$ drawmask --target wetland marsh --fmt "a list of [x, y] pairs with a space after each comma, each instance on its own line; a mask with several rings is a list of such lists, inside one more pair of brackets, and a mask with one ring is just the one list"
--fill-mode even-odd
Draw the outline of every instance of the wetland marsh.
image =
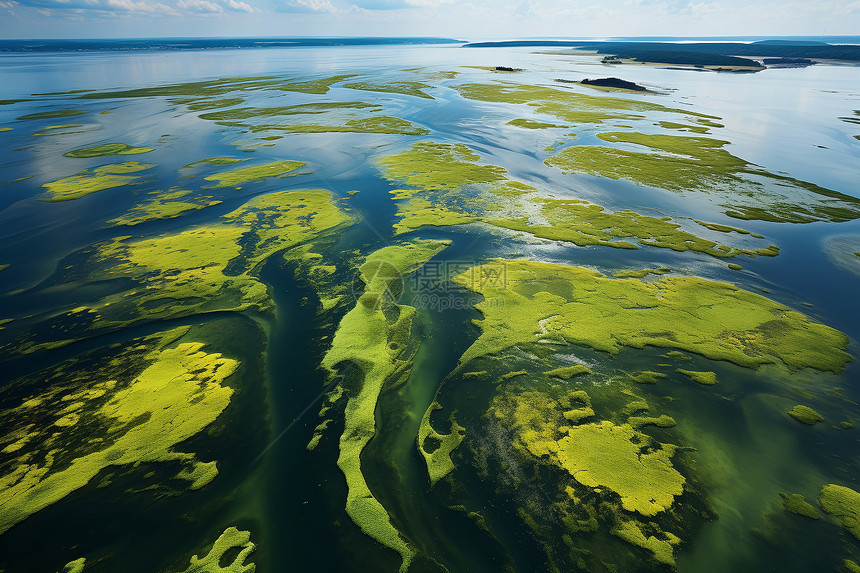
[[[465, 50], [456, 45], [394, 44], [145, 53], [0, 53], [0, 369], [0, 571], [165, 573], [327, 571], [457, 572], [860, 571], [860, 303], [860, 146], [852, 116], [860, 106], [860, 68], [825, 64], [738, 74], [612, 65], [599, 55], [546, 54], [523, 46]], [[591, 89], [582, 79], [618, 75], [647, 89], [620, 93]]]

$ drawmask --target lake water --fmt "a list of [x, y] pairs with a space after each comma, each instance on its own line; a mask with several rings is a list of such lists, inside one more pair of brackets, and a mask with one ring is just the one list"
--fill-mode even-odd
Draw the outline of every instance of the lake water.
[[[9, 438], [0, 444], [0, 500], [29, 495], [26, 508], [48, 492], [16, 490], [14, 472], [57, 455], [52, 470], [60, 473], [97, 448], [104, 429], [56, 423], [70, 392], [106, 380], [99, 369], [145, 336], [186, 326], [206, 350], [242, 363], [226, 384], [235, 390], [229, 406], [207, 427], [172, 446], [218, 464], [218, 476], [198, 490], [177, 477], [182, 460], [105, 464], [92, 478], [23, 518], [3, 517], [8, 530], [0, 534], [0, 571], [56, 571], [82, 557], [88, 571], [185, 572], [192, 555], [204, 556], [228, 526], [250, 532], [257, 571], [396, 571], [399, 555], [364, 533], [345, 510], [347, 484], [338, 463], [345, 401], [335, 402], [318, 447], [308, 451], [325, 390], [336, 387], [321, 365], [342, 317], [354, 306], [358, 266], [370, 252], [417, 237], [452, 241], [423, 272], [444, 269], [434, 288], [406, 276], [399, 301], [418, 308], [412, 331], [415, 354], [404, 379], [388, 380], [375, 406], [376, 432], [360, 456], [363, 479], [416, 556], [410, 571], [653, 571], [671, 568], [616, 532], [633, 513], [621, 509], [611, 487], [595, 490], [596, 528], [571, 529], [558, 508], [565, 485], [584, 487], [551, 463], [511, 445], [517, 432], [493, 417], [491, 405], [509, 390], [503, 373], [523, 372], [536, 393], [546, 361], [574, 359], [596, 372], [593, 381], [564, 381], [611, 405], [633, 393], [678, 422], [674, 427], [641, 429], [657, 442], [678, 444], [677, 465], [687, 482], [676, 508], [656, 516], [634, 516], [647, 536], [681, 535], [673, 554], [678, 572], [842, 570], [846, 558], [860, 563], [860, 540], [817, 504], [820, 487], [829, 483], [860, 490], [858, 445], [860, 358], [860, 220], [795, 223], [732, 219], [713, 194], [662, 189], [588, 174], [566, 174], [543, 161], [563, 147], [604, 144], [597, 134], [628, 129], [653, 134], [690, 135], [659, 127], [664, 112], [644, 111], [639, 119], [569, 125], [568, 129], [524, 129], [506, 124], [516, 118], [558, 122], [527, 105], [466, 99], [453, 85], [502, 82], [634, 100], [721, 118], [706, 137], [728, 141], [726, 151], [766, 171], [860, 198], [860, 125], [842, 120], [860, 109], [860, 67], [834, 64], [737, 74], [600, 63], [601, 57], [521, 48], [464, 49], [456, 45], [310, 47], [162, 52], [0, 53], [0, 101], [0, 125], [0, 208], [0, 301], [2, 378], [0, 428]], [[773, 365], [754, 369], [692, 353], [680, 368], [717, 373], [718, 385], [703, 386], [673, 375], [653, 385], [630, 384], [625, 373], [656, 368], [666, 348], [623, 348], [615, 355], [572, 343], [547, 354], [523, 344], [466, 368], [491, 372], [486, 379], [464, 377], [457, 360], [479, 336], [476, 294], [453, 288], [448, 275], [497, 257], [582, 266], [609, 274], [621, 269], [669, 267], [676, 276], [728, 281], [847, 334], [851, 362], [838, 373]], [[485, 225], [429, 226], [395, 237], [398, 204], [389, 192], [404, 183], [386, 179], [380, 161], [421, 141], [465, 145], [515, 180], [534, 186], [545, 196], [583, 199], [607, 208], [671, 218], [691, 233], [736, 247], [780, 246], [779, 256], [727, 260], [696, 252], [643, 246], [637, 250], [575, 245]], [[130, 315], [110, 314], [110, 306], [135, 305], [149, 282], [164, 279], [159, 270], [99, 257], [106, 242], [147, 240], [223, 223], [225, 215], [270, 192], [327, 189], [354, 221], [311, 242], [334, 273], [318, 282], [296, 258], [301, 246], [269, 252], [244, 271], [267, 288], [269, 309], [193, 300], [195, 311], [153, 313], [144, 302]], [[455, 469], [432, 488], [416, 442], [422, 418], [435, 399], [442, 408], [430, 420], [444, 435], [452, 411], [467, 436], [452, 454]], [[214, 98], [238, 98], [233, 108], [352, 102], [380, 105], [376, 111], [322, 113], [312, 117], [213, 121], [199, 116], [225, 108], [190, 108]], [[130, 161], [152, 164], [137, 180], [66, 201], [50, 202], [44, 185], [103, 165]], [[252, 132], [248, 126], [280, 123], [325, 124], [375, 114], [396, 117], [426, 130], [426, 134]], [[133, 226], [110, 223], [135, 207], [181, 188], [194, 206], [171, 218], [154, 218]], [[203, 177], [231, 169], [288, 160], [306, 163], [290, 176], [219, 187]], [[272, 84], [201, 93], [189, 88], [135, 97], [91, 97], [87, 95], [232, 78], [260, 78]], [[608, 93], [554, 81], [616, 76], [651, 89], [649, 93]], [[422, 82], [429, 97], [346, 88], [348, 82], [391, 83]], [[154, 149], [145, 153], [80, 158], [63, 154], [109, 143]], [[819, 520], [785, 511], [779, 492], [805, 495]], [[796, 403], [815, 408], [825, 420], [809, 427], [786, 415]], [[278, 89], [278, 85], [347, 75], [322, 89]], [[94, 326], [69, 311], [93, 307], [116, 322]], [[739, 227], [764, 239], [706, 229], [693, 220]], [[243, 163], [181, 168], [206, 158], [235, 158]], [[23, 414], [21, 403], [45, 395], [39, 415]], [[320, 310], [327, 287], [344, 296], [332, 309]], [[57, 110], [81, 110], [78, 115], [18, 118]], [[496, 65], [523, 69], [515, 73], [496, 73]], [[224, 553], [222, 567], [236, 557], [236, 548]], [[36, 431], [41, 445], [20, 437]], [[244, 272], [227, 265], [225, 276]]]

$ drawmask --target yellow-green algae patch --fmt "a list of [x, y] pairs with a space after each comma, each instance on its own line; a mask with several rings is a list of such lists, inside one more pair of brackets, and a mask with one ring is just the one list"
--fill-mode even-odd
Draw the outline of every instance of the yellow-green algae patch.
[[129, 155], [147, 153], [155, 150], [154, 148], [140, 147], [135, 147], [120, 143], [110, 143], [102, 145], [79, 149], [68, 152], [64, 155], [68, 157], [81, 158], [86, 158], [107, 156], [114, 155]]
[[95, 92], [82, 95], [78, 99], [102, 99], [171, 96], [197, 96], [201, 98], [207, 98], [225, 94], [233, 91], [256, 90], [270, 88], [279, 84], [283, 81], [273, 76], [259, 76], [255, 77], [241, 77], [227, 78], [140, 88], [128, 90]]
[[[681, 230], [679, 225], [666, 218], [644, 216], [629, 210], [606, 212], [603, 207], [575, 199], [549, 199], [534, 197], [523, 199], [524, 195], [537, 192], [534, 187], [507, 178], [507, 171], [499, 166], [479, 164], [480, 156], [463, 144], [441, 144], [425, 141], [414, 144], [410, 150], [383, 158], [379, 161], [388, 179], [404, 182], [414, 189], [397, 189], [390, 192], [398, 201], [398, 221], [394, 226], [397, 233], [409, 232], [425, 225], [453, 225], [480, 222], [511, 230], [526, 232], [542, 238], [568, 242], [581, 246], [597, 245], [626, 249], [638, 249], [637, 245], [624, 238], [633, 239], [641, 245], [673, 249], [677, 251], [691, 250], [723, 258], [743, 254], [747, 256], [776, 256], [778, 248], [754, 250], [731, 248]], [[540, 214], [541, 222], [534, 221], [535, 210]]]
[[422, 82], [410, 81], [397, 81], [395, 82], [382, 83], [362, 82], [345, 83], [343, 87], [352, 89], [375, 92], [388, 93], [396, 93], [414, 96], [426, 99], [435, 99], [423, 90], [433, 87]]
[[476, 306], [484, 318], [475, 322], [481, 329], [481, 336], [463, 355], [461, 363], [523, 343], [558, 340], [617, 354], [621, 346], [641, 348], [647, 345], [684, 350], [754, 368], [768, 363], [783, 363], [792, 369], [811, 368], [839, 373], [852, 358], [844, 351], [849, 340], [843, 333], [810, 320], [805, 316], [773, 301], [730, 284], [693, 277], [666, 277], [648, 283], [635, 279], [612, 279], [592, 269], [523, 260], [497, 260], [454, 276], [455, 283], [483, 295], [486, 299]]
[[592, 370], [586, 366], [577, 364], [571, 366], [559, 368], [544, 372], [545, 375], [562, 379], [567, 380], [573, 377], [585, 374], [593, 374]]
[[697, 371], [681, 369], [677, 369], [676, 371], [686, 376], [697, 383], [704, 385], [715, 385], [717, 382], [717, 377], [715, 372], [709, 371]]
[[791, 417], [800, 422], [809, 425], [813, 425], [824, 420], [822, 415], [810, 407], [803, 405], [795, 405], [788, 413]]
[[287, 160], [282, 161], [277, 161], [262, 165], [247, 167], [209, 175], [203, 179], [216, 182], [215, 188], [235, 186], [239, 186], [243, 184], [267, 178], [291, 176], [296, 175], [289, 173], [295, 170], [306, 165], [304, 162]]
[[[536, 504], [524, 498], [520, 515], [539, 536], [557, 536], [549, 526], [540, 527], [535, 520], [554, 512], [565, 529], [565, 544], [572, 548], [576, 545], [571, 537], [580, 532], [595, 532], [604, 523], [610, 527], [610, 532], [625, 541], [649, 551], [657, 561], [668, 564], [674, 563], [674, 547], [682, 541], [674, 534], [663, 531], [659, 525], [665, 517], [677, 518], [676, 498], [683, 493], [686, 480], [673, 466], [671, 459], [676, 450], [675, 446], [659, 443], [636, 428], [650, 424], [669, 428], [675, 421], [666, 415], [654, 418], [630, 417], [627, 423], [617, 424], [607, 420], [580, 424], [584, 420], [596, 415], [589, 394], [581, 390], [567, 390], [562, 386], [550, 384], [539, 389], [527, 381], [525, 388], [508, 390], [493, 397], [487, 416], [512, 432], [512, 447], [520, 452], [564, 471], [560, 486], [563, 491], [562, 501], [547, 504], [553, 493], [547, 490], [543, 481], [536, 486], [541, 501]], [[630, 395], [625, 389], [613, 398], [599, 390], [600, 408], [607, 407], [618, 412], [616, 400]], [[620, 411], [623, 416], [649, 407], [645, 400], [637, 400]], [[571, 554], [580, 569], [585, 568], [582, 560]], [[514, 479], [513, 488], [523, 488], [524, 484]], [[625, 512], [638, 512], [637, 519]], [[506, 454], [502, 454], [504, 460], [514, 463]]]
[[223, 202], [207, 197], [195, 202], [179, 201], [171, 198], [159, 197], [133, 207], [125, 214], [107, 221], [108, 225], [121, 226], [134, 226], [149, 221], [175, 218], [189, 211], [199, 210], [208, 207], [217, 205]]
[[655, 269], [629, 269], [617, 272], [612, 275], [616, 278], [638, 278], [640, 279], [652, 274], [655, 275], [661, 275], [670, 273], [671, 269], [667, 267], [660, 267]]
[[822, 487], [819, 493], [819, 504], [825, 512], [836, 517], [840, 524], [860, 540], [860, 493], [847, 487], [834, 484], [827, 484]]
[[815, 507], [808, 503], [802, 494], [788, 494], [781, 492], [779, 492], [785, 510], [793, 513], [807, 517], [811, 519], [819, 519], [819, 515]]
[[79, 558], [68, 563], [64, 566], [60, 573], [81, 573], [84, 571], [86, 563], [86, 558]]
[[330, 235], [357, 219], [341, 209], [335, 197], [327, 190], [294, 190], [261, 195], [222, 217], [223, 221], [140, 239], [123, 236], [94, 246], [86, 261], [69, 272], [89, 281], [108, 281], [122, 278], [123, 290], [105, 296], [92, 305], [75, 308], [48, 320], [35, 331], [27, 331], [2, 349], [9, 353], [30, 353], [45, 349], [58, 348], [73, 342], [72, 336], [91, 336], [97, 332], [124, 327], [136, 322], [175, 318], [196, 314], [226, 311], [269, 311], [273, 307], [266, 285], [257, 278], [257, 264], [278, 251], [300, 247], [304, 243]]
[[[125, 321], [142, 318], [173, 317], [198, 312], [226, 310], [267, 309], [270, 305], [265, 285], [250, 274], [255, 265], [280, 250], [296, 246], [354, 221], [353, 217], [342, 211], [335, 202], [332, 194], [325, 190], [296, 190], [271, 193], [255, 197], [237, 209], [222, 216], [224, 222], [195, 227], [179, 232], [135, 240], [121, 237], [99, 247], [97, 256], [105, 268], [93, 277], [127, 277], [139, 280], [137, 288], [106, 300], [98, 309], [100, 322]], [[235, 272], [227, 271], [232, 263]]]
[[675, 130], [692, 132], [700, 134], [706, 134], [710, 132], [707, 126], [694, 126], [668, 121], [660, 121], [657, 125], [666, 129], [671, 129]]
[[322, 114], [334, 111], [365, 109], [372, 111], [378, 111], [382, 109], [382, 105], [363, 102], [319, 102], [317, 103], [298, 104], [287, 106], [259, 107], [246, 107], [201, 114], [199, 118], [214, 121], [226, 121], [241, 120], [268, 117], [287, 116], [311, 114]]
[[180, 168], [180, 171], [194, 168], [201, 165], [215, 165], [217, 166], [234, 164], [240, 162], [247, 161], [248, 159], [218, 157], [216, 158], [207, 158], [190, 163]]
[[566, 128], [569, 126], [536, 121], [528, 119], [517, 118], [509, 121], [505, 124], [528, 129]]
[[417, 436], [417, 446], [426, 463], [431, 486], [435, 485], [438, 481], [448, 475], [454, 468], [454, 464], [451, 458], [451, 454], [459, 445], [465, 437], [465, 429], [457, 423], [453, 413], [449, 417], [450, 429], [448, 434], [441, 434], [432, 427], [430, 420], [433, 411], [441, 409], [441, 405], [434, 401], [427, 409], [422, 419]]
[[85, 126], [82, 124], [63, 124], [61, 125], [57, 125], [47, 126], [32, 134], [34, 136], [48, 136], [80, 133], [83, 131], [61, 131]]
[[245, 100], [241, 98], [202, 99], [194, 97], [188, 98], [178, 98], [171, 100], [171, 103], [186, 105], [190, 111], [201, 111], [234, 106], [245, 102]]
[[749, 235], [756, 238], [764, 238], [763, 236], [743, 229], [731, 226], [720, 224], [707, 222], [696, 219], [694, 219], [695, 222], [704, 227], [715, 231], [726, 233], [730, 233], [732, 232], [744, 235]]
[[67, 109], [65, 110], [61, 110], [38, 112], [21, 116], [15, 119], [20, 120], [29, 120], [52, 119], [76, 116], [87, 113], [85, 112], [87, 111]]
[[[95, 371], [79, 374], [90, 378], [78, 392], [69, 392], [64, 388], [52, 388], [44, 394], [27, 398], [17, 407], [3, 413], [4, 422], [13, 421], [17, 430], [4, 436], [4, 442], [15, 440], [15, 448], [4, 448], [3, 471], [0, 481], [0, 533], [85, 485], [106, 467], [151, 462], [178, 461], [192, 468], [188, 474], [196, 477], [190, 487], [201, 488], [216, 475], [214, 461], [204, 465], [192, 454], [175, 451], [174, 446], [198, 433], [214, 421], [228, 405], [233, 391], [224, 382], [238, 367], [238, 362], [204, 350], [204, 343], [184, 342], [171, 346], [171, 342], [187, 332], [187, 328], [162, 333], [145, 340], [159, 339], [151, 350], [141, 357], [141, 367], [133, 377], [116, 380], [110, 378], [116, 368], [106, 364], [103, 372]], [[75, 410], [75, 423], [51, 425], [45, 421], [66, 419], [68, 401]], [[114, 360], [124, 361], [130, 358], [121, 355]]]
[[675, 446], [663, 445], [657, 450], [629, 425], [616, 425], [604, 420], [604, 422], [571, 427], [567, 436], [560, 440], [558, 456], [561, 464], [581, 484], [592, 488], [605, 487], [619, 494], [623, 509], [637, 512], [645, 516], [652, 516], [669, 508], [672, 504], [675, 496], [681, 495], [685, 479], [670, 463], [675, 450]]
[[253, 573], [256, 568], [255, 564], [246, 562], [257, 547], [250, 540], [250, 532], [238, 530], [234, 527], [228, 527], [216, 540], [206, 555], [202, 557], [195, 555], [191, 557], [189, 567], [181, 573]]
[[390, 116], [375, 116], [370, 118], [351, 119], [340, 125], [298, 124], [273, 125], [267, 124], [250, 127], [252, 132], [276, 130], [291, 133], [369, 133], [415, 135], [427, 135], [430, 131], [404, 119]]
[[665, 373], [650, 371], [639, 371], [633, 374], [629, 374], [630, 379], [639, 384], [656, 384], [658, 380], [667, 376]]
[[674, 546], [681, 542], [680, 538], [670, 533], [663, 532], [663, 540], [654, 535], [647, 536], [642, 530], [639, 524], [634, 520], [622, 521], [611, 533], [631, 544], [650, 551], [657, 562], [672, 566], [675, 566], [674, 553]]
[[348, 79], [355, 77], [355, 74], [344, 74], [342, 75], [337, 75], [325, 78], [320, 78], [296, 82], [283, 83], [273, 87], [282, 91], [287, 91], [325, 95], [333, 85]]
[[582, 173], [615, 179], [626, 179], [638, 184], [679, 192], [694, 191], [717, 194], [727, 216], [743, 219], [756, 219], [778, 222], [846, 221], [860, 217], [860, 199], [789, 177], [770, 173], [731, 154], [723, 148], [728, 142], [709, 138], [630, 132], [599, 133], [598, 138], [611, 143], [639, 145], [647, 151], [632, 151], [625, 148], [597, 146], [570, 146], [545, 161], [547, 165], [559, 168], [566, 173]]
[[580, 246], [596, 245], [627, 249], [637, 249], [636, 245], [628, 241], [617, 239], [630, 238], [642, 245], [667, 248], [677, 251], [695, 251], [722, 258], [743, 254], [749, 256], [763, 255], [772, 256], [779, 251], [750, 250], [727, 247], [681, 230], [679, 225], [662, 218], [647, 216], [628, 210], [607, 213], [602, 206], [575, 199], [546, 199], [536, 198], [531, 202], [539, 207], [541, 214], [548, 224], [532, 224], [528, 217], [514, 218], [494, 218], [490, 212], [483, 220], [493, 225], [513, 230], [528, 232], [539, 237], [573, 243]]
[[137, 183], [141, 176], [128, 175], [153, 168], [155, 164], [144, 164], [137, 162], [125, 162], [116, 164], [110, 164], [96, 167], [91, 170], [83, 170], [72, 176], [66, 177], [43, 185], [47, 190], [49, 197], [44, 201], [53, 202], [66, 201], [80, 198], [95, 192]]
[[687, 110], [668, 108], [658, 104], [622, 98], [596, 96], [545, 87], [510, 83], [462, 84], [454, 87], [465, 98], [482, 101], [518, 104], [527, 104], [532, 107], [539, 113], [547, 114], [572, 123], [601, 123], [608, 120], [619, 119], [640, 119], [645, 116], [635, 112], [655, 111], [679, 113], [691, 116], [710, 117]]
[[386, 381], [409, 368], [412, 354], [410, 350], [411, 328], [415, 308], [405, 305], [398, 305], [393, 298], [392, 282], [415, 271], [450, 243], [446, 241], [416, 241], [385, 247], [369, 255], [359, 269], [365, 289], [354, 308], [343, 317], [336, 332], [330, 349], [323, 358], [322, 364], [333, 376], [345, 369], [348, 376], [350, 367], [358, 369], [361, 379], [356, 390], [350, 390], [344, 413], [344, 429], [339, 442], [338, 465], [344, 474], [348, 487], [346, 512], [364, 533], [400, 554], [402, 559], [401, 571], [407, 570], [415, 552], [394, 527], [386, 510], [374, 496], [365, 480], [361, 465], [361, 453], [376, 433], [375, 411], [378, 398]]

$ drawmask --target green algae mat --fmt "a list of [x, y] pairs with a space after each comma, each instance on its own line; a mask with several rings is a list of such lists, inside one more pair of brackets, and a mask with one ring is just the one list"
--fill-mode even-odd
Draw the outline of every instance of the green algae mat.
[[[745, 76], [600, 63], [600, 56], [402, 45], [278, 48], [192, 54], [188, 70], [153, 63], [128, 77], [129, 53], [100, 53], [105, 76], [90, 86], [62, 66], [87, 66], [93, 54], [31, 55], [54, 73], [46, 93], [30, 94], [21, 85], [46, 85], [42, 67], [6, 61], [29, 81], [0, 87], [0, 278], [0, 570], [80, 573], [449, 572], [614, 572], [860, 571], [860, 361], [860, 238], [855, 106], [840, 87], [860, 70], [826, 65]], [[608, 93], [582, 86], [578, 63], [599, 64], [648, 86], [647, 92]], [[725, 86], [741, 79], [761, 92], [760, 100]], [[224, 77], [224, 69], [253, 69], [253, 75]]]

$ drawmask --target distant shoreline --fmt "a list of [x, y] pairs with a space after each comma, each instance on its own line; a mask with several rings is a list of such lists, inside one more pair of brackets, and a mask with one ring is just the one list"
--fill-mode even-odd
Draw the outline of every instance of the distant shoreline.
[[463, 47], [470, 48], [514, 47], [564, 47], [576, 50], [584, 50], [621, 60], [632, 60], [665, 64], [679, 64], [711, 67], [716, 66], [743, 67], [764, 69], [760, 63], [750, 58], [799, 58], [851, 62], [860, 62], [860, 45], [834, 45], [816, 41], [765, 40], [751, 43], [733, 42], [610, 42], [554, 40], [517, 40], [513, 41], [468, 43]]
[[465, 44], [464, 41], [448, 38], [424, 37], [302, 37], [297, 38], [174, 38], [132, 39], [66, 39], [58, 40], [46, 39], [0, 40], [0, 53], [80, 52], [179, 51], [313, 47], [360, 46]]

